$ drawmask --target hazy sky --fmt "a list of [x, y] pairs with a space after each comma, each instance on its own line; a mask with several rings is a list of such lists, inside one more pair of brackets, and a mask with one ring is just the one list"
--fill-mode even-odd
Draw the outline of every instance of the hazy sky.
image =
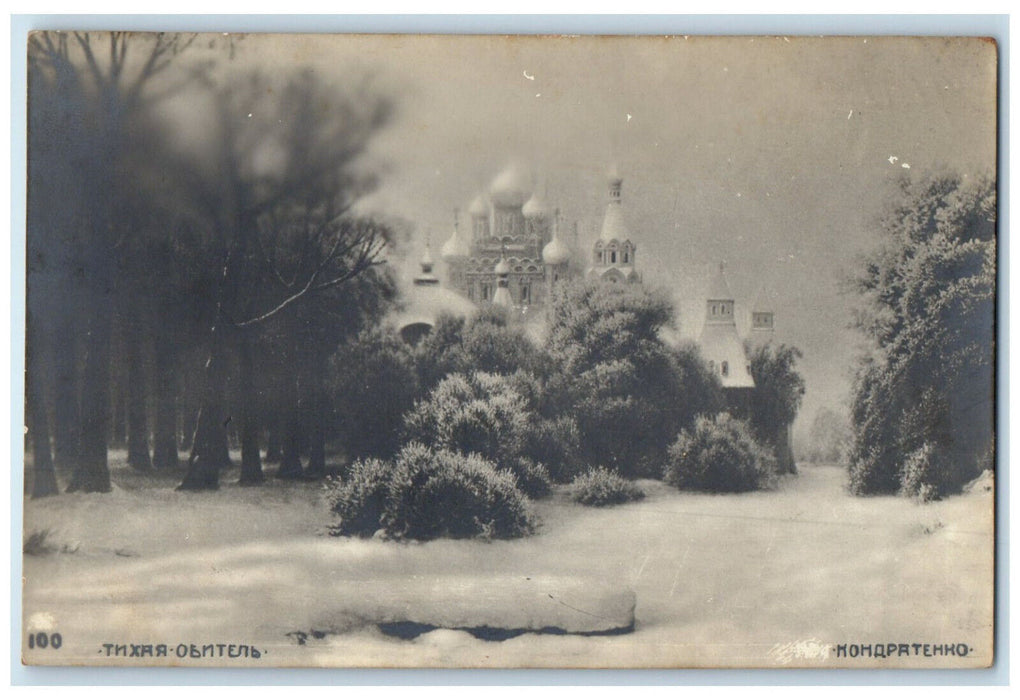
[[847, 330], [849, 301], [839, 293], [839, 282], [857, 255], [874, 245], [874, 223], [902, 176], [921, 178], [941, 168], [979, 176], [995, 167], [996, 54], [994, 45], [982, 41], [911, 38], [734, 38], [272, 37], [248, 36], [238, 55], [279, 67], [309, 65], [325, 75], [340, 77], [368, 69], [397, 100], [398, 116], [377, 141], [373, 155], [387, 167], [382, 186], [366, 206], [410, 219], [417, 229], [408, 254], [413, 263], [429, 232], [435, 251], [450, 234], [455, 206], [463, 210], [511, 160], [528, 168], [548, 203], [579, 224], [581, 255], [587, 256], [605, 208], [605, 174], [613, 164], [624, 178], [623, 199], [644, 282], [668, 288], [677, 298], [682, 334], [695, 337], [700, 330], [708, 275], [722, 259], [738, 305], [749, 303], [762, 283], [773, 293], [778, 340], [801, 347], [808, 391], [802, 416], [809, 419], [820, 405], [845, 399], [856, 336]]

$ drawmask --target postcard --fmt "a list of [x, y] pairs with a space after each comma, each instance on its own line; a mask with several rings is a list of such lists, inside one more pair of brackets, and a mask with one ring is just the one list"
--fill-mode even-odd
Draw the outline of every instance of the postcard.
[[26, 423], [21, 656], [25, 664], [67, 666], [526, 668], [985, 668], [994, 662], [998, 46], [978, 37], [285, 35], [38, 31], [28, 35]]

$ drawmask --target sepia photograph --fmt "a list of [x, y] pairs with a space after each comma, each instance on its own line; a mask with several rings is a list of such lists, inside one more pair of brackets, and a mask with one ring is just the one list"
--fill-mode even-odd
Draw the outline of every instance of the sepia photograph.
[[981, 669], [995, 662], [996, 362], [999, 46], [976, 36], [673, 36], [206, 33], [46, 30], [27, 35], [25, 373], [22, 499], [21, 662], [30, 666], [263, 668], [852, 669]]

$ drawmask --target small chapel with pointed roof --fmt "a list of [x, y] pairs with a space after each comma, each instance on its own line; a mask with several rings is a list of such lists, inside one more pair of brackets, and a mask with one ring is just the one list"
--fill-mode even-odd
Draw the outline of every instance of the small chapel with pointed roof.
[[593, 245], [591, 265], [588, 269], [587, 276], [614, 282], [635, 282], [641, 280], [635, 268], [636, 246], [631, 242], [622, 204], [622, 179], [614, 169], [610, 174], [608, 180], [608, 200], [600, 235]]
[[735, 300], [725, 276], [724, 265], [720, 263], [717, 272], [710, 285], [706, 301], [706, 313], [703, 327], [699, 339], [702, 354], [710, 369], [719, 379], [724, 389], [752, 389], [754, 385], [743, 344], [737, 330], [735, 311]]

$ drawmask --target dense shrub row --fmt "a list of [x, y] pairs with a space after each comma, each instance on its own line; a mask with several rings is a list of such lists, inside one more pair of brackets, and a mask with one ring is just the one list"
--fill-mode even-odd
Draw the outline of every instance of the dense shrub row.
[[[776, 470], [771, 447], [759, 447], [747, 426], [725, 416], [712, 420], [697, 417], [718, 414], [724, 404], [721, 386], [692, 345], [674, 347], [661, 339], [674, 311], [665, 296], [639, 286], [586, 283], [560, 286], [554, 295], [546, 342], [537, 345], [499, 309], [483, 309], [472, 319], [441, 318], [416, 347], [405, 345], [394, 333], [366, 332], [339, 352], [330, 367], [336, 419], [349, 458], [356, 460], [346, 477], [330, 484], [329, 500], [338, 520], [335, 533], [365, 536], [382, 529], [392, 537], [418, 539], [477, 536], [508, 537], [528, 532], [527, 499], [547, 496], [552, 483], [571, 484], [574, 500], [589, 505], [609, 505], [642, 498], [644, 494], [628, 480], [640, 477], [663, 478], [683, 489], [738, 491], [769, 486]], [[792, 418], [803, 386], [793, 369], [796, 351], [786, 350], [784, 355], [761, 354], [761, 372], [775, 374], [760, 402], [768, 408], [770, 425]]]

